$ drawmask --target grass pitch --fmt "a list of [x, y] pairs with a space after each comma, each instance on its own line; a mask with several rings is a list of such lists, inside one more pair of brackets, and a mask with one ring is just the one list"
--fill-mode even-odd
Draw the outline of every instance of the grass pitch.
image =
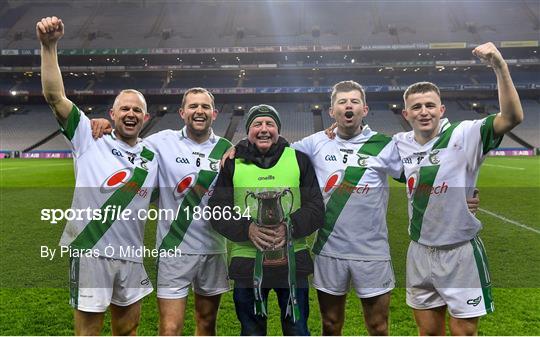
[[[57, 245], [65, 223], [52, 224], [39, 220], [42, 208], [69, 208], [73, 191], [73, 166], [71, 160], [10, 159], [0, 161], [0, 306], [0, 333], [4, 335], [73, 335], [73, 312], [68, 303], [68, 258], [50, 260], [40, 257], [40, 247], [44, 245], [53, 248]], [[481, 210], [478, 214], [484, 225], [481, 235], [487, 249], [494, 288], [495, 312], [481, 319], [479, 334], [484, 335], [540, 335], [540, 258], [538, 252], [540, 245], [540, 157], [489, 157], [482, 168], [478, 184], [481, 190]], [[404, 276], [406, 251], [408, 244], [405, 188], [392, 181], [392, 188], [388, 211], [390, 242], [398, 287], [392, 293], [390, 317], [390, 335], [417, 335], [411, 310], [405, 304]], [[239, 335], [239, 328], [231, 293], [223, 294], [218, 321], [218, 335]], [[344, 335], [365, 335], [360, 302], [351, 291], [348, 298], [344, 331]], [[158, 318], [155, 293], [144, 299], [139, 335], [157, 335]], [[315, 290], [311, 289], [309, 328], [314, 336], [321, 334], [321, 322]], [[268, 335], [281, 335], [276, 297], [271, 295], [269, 302], [270, 317], [268, 327]], [[190, 296], [184, 334], [194, 334], [193, 304]], [[148, 222], [146, 229], [145, 245], [153, 248], [155, 240], [155, 222]], [[147, 259], [144, 263], [155, 285], [154, 261]], [[110, 334], [110, 317], [107, 316], [103, 334]]]

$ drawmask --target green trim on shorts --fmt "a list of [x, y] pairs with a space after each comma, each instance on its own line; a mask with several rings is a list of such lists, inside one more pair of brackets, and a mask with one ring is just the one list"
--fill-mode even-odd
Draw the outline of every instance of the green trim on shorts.
[[73, 308], [78, 309], [79, 282], [80, 257], [70, 257], [69, 287], [70, 289], [70, 304]]
[[476, 237], [470, 240], [473, 248], [474, 256], [480, 279], [486, 312], [491, 314], [494, 310], [493, 296], [492, 294], [491, 281], [489, 273], [489, 267], [485, 250], [484, 246], [482, 242], [477, 235]]

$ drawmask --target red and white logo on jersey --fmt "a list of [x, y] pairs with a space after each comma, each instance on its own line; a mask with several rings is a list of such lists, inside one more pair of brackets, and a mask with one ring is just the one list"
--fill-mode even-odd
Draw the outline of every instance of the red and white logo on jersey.
[[342, 181], [344, 176], [344, 172], [343, 170], [339, 170], [334, 172], [327, 178], [325, 185], [324, 183], [323, 192], [324, 193], [328, 193], [332, 191], [341, 184]]
[[126, 184], [133, 175], [133, 170], [130, 168], [126, 168], [117, 171], [112, 174], [107, 178], [105, 180], [102, 184], [100, 190], [102, 193], [106, 193], [116, 189]]
[[415, 172], [411, 174], [407, 180], [407, 191], [409, 195], [413, 195], [415, 189], [416, 189], [418, 182], [418, 176], [417, 172]]
[[182, 178], [176, 185], [176, 186], [173, 192], [174, 198], [177, 199], [183, 198], [191, 189], [194, 186], [197, 179], [197, 174], [195, 173], [190, 173]]

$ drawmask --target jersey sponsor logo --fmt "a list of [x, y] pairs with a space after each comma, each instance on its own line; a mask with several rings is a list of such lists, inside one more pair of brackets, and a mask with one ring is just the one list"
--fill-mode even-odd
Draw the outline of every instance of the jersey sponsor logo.
[[269, 176], [259, 177], [258, 178], [259, 181], [266, 180], [275, 180], [275, 176], [271, 175], [267, 175]]
[[194, 172], [185, 176], [177, 183], [175, 188], [173, 192], [173, 196], [175, 200], [181, 199], [187, 195], [192, 189], [199, 195], [204, 195], [206, 194], [211, 197], [213, 193], [213, 189], [207, 189], [201, 185], [196, 183], [198, 177], [198, 173]]
[[428, 156], [428, 158], [431, 164], [436, 165], [440, 163], [440, 160], [438, 156], [436, 155], [441, 151], [437, 150], [432, 150]]
[[196, 152], [192, 152], [192, 155], [197, 156], [201, 158], [205, 158], [205, 154], [203, 153], [198, 152], [194, 151]]
[[133, 170], [130, 168], [125, 168], [115, 172], [105, 179], [105, 180], [102, 184], [100, 189], [101, 193], [106, 193], [116, 189], [126, 184], [129, 180], [133, 174]]
[[183, 198], [190, 190], [195, 184], [197, 178], [197, 174], [195, 173], [190, 173], [182, 178], [176, 185], [176, 186], [173, 192], [174, 198], [177, 199]]
[[190, 164], [189, 159], [185, 157], [177, 157], [176, 160], [177, 163], [186, 164]]
[[468, 299], [466, 303], [469, 305], [471, 305], [475, 307], [479, 305], [482, 299], [482, 296], [479, 296], [479, 297], [472, 299]]
[[354, 152], [354, 150], [350, 149], [340, 149], [340, 152], [343, 152], [347, 154], [353, 154]]
[[358, 158], [359, 157], [357, 162], [360, 167], [367, 167], [368, 165], [368, 160], [370, 157], [371, 156], [362, 155], [357, 153]]
[[337, 161], [337, 159], [335, 155], [326, 155], [325, 157], [325, 161]]
[[[100, 193], [108, 193], [119, 188], [125, 188], [126, 192], [130, 190], [135, 192], [139, 197], [146, 198], [148, 195], [148, 189], [140, 186], [135, 182], [129, 182], [133, 174], [133, 170], [130, 168], [126, 168], [117, 171], [110, 175], [102, 184], [100, 188]], [[143, 163], [140, 164], [143, 166]]]
[[411, 195], [412, 195], [418, 181], [418, 173], [416, 172], [414, 172], [408, 177], [407, 182], [407, 190], [410, 196]]
[[360, 186], [354, 186], [347, 182], [342, 182], [344, 175], [344, 170], [337, 170], [328, 177], [324, 185], [323, 189], [323, 193], [329, 193], [333, 191], [336, 193], [348, 193], [367, 194], [370, 188], [368, 184]]
[[344, 174], [343, 170], [338, 170], [331, 174], [326, 181], [326, 182], [323, 189], [324, 193], [328, 193], [331, 191], [340, 184]]
[[431, 195], [436, 195], [445, 194], [448, 190], [449, 186], [445, 181], [438, 185], [432, 186], [428, 184], [418, 184], [418, 174], [414, 171], [407, 180], [407, 191], [410, 196], [418, 194]]

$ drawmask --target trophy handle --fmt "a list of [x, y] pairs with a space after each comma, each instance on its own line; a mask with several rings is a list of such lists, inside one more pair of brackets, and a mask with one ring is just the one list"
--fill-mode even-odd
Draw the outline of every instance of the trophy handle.
[[249, 191], [247, 191], [246, 194], [244, 202], [245, 204], [246, 209], [248, 206], [247, 201], [249, 197], [251, 197], [257, 199], [257, 198], [253, 192]]
[[290, 207], [287, 217], [290, 217], [290, 215], [294, 206], [294, 196], [290, 188], [287, 188], [283, 190], [281, 195], [283, 196], [288, 193], [289, 195], [290, 193], [291, 199]]

